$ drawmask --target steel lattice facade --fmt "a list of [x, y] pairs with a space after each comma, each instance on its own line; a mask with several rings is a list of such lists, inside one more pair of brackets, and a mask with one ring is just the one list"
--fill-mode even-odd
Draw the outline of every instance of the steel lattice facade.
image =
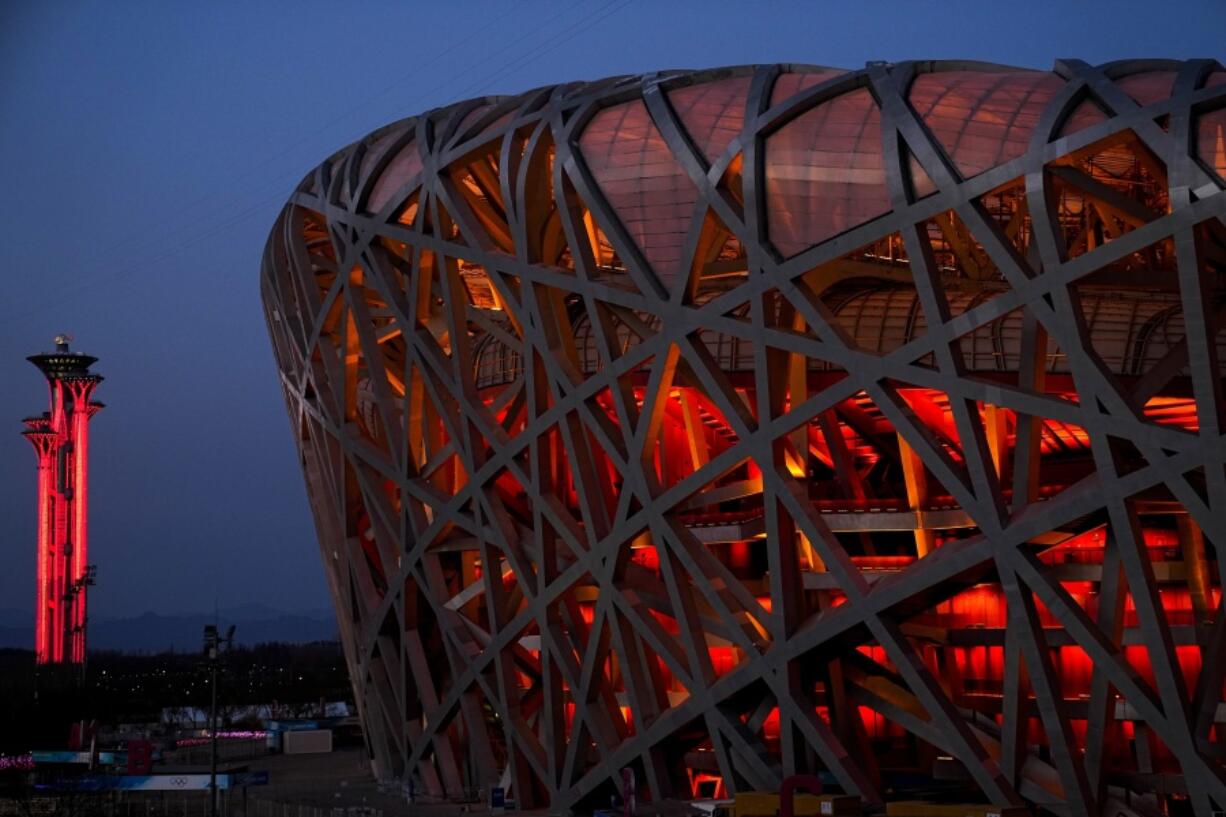
[[1226, 71], [1214, 61], [1136, 61], [1097, 66], [1062, 60], [1049, 72], [958, 62], [871, 64], [860, 72], [784, 64], [624, 77], [461, 103], [393, 124], [337, 153], [304, 179], [277, 221], [263, 260], [262, 294], [368, 744], [382, 776], [415, 778], [429, 795], [457, 798], [470, 788], [507, 784], [521, 806], [562, 810], [606, 803], [619, 769], [634, 768], [641, 800], [776, 789], [786, 775], [812, 771], [872, 804], [905, 796], [915, 780], [942, 780], [948, 796], [1076, 814], [1113, 814], [1116, 807], [1226, 809], [1223, 588], [1226, 482], [1221, 355], [1226, 349]]

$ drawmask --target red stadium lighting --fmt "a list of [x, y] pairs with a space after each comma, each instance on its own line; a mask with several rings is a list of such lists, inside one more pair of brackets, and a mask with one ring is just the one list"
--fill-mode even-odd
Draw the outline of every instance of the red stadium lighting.
[[262, 295], [368, 745], [381, 777], [415, 777], [431, 795], [460, 797], [467, 785], [508, 786], [521, 807], [561, 812], [603, 807], [631, 767], [639, 802], [775, 789], [794, 774], [820, 774], [827, 790], [855, 795], [874, 806], [918, 792], [1075, 815], [1226, 810], [1226, 617], [1221, 598], [1226, 542], [1226, 69], [1214, 62], [1144, 60], [1097, 66], [1062, 60], [1049, 72], [967, 62], [873, 63], [858, 72], [787, 64], [654, 73], [463, 102], [390, 125], [332, 155], [301, 182], [276, 223], [263, 260]]
[[47, 377], [50, 390], [50, 408], [40, 416], [27, 418], [24, 436], [33, 444], [38, 458], [38, 519], [36, 577], [35, 664], [84, 664], [86, 652], [87, 588], [94, 584], [95, 570], [88, 562], [88, 449], [89, 419], [104, 406], [90, 399], [102, 377], [88, 371], [97, 358], [70, 351], [68, 335], [56, 336], [54, 352], [28, 357]]

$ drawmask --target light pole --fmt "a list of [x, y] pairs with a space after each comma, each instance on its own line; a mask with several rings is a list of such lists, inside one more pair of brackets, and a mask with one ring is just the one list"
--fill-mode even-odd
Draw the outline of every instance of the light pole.
[[[82, 611], [86, 610], [85, 598], [88, 588], [96, 585], [97, 571], [97, 566], [91, 564], [85, 566], [84, 572], [74, 586], [76, 592], [82, 596], [80, 607]], [[84, 643], [86, 629], [89, 617], [83, 613], [77, 627], [80, 633], [80, 640]], [[86, 679], [87, 655], [82, 649], [81, 658], [81, 682], [84, 683]]]
[[231, 625], [224, 637], [220, 636], [217, 625], [205, 625], [204, 630], [204, 653], [210, 664], [211, 680], [211, 702], [209, 724], [211, 753], [210, 762], [210, 784], [209, 788], [210, 804], [210, 817], [216, 817], [218, 804], [217, 789], [217, 702], [218, 670], [222, 645], [229, 646], [233, 641], [235, 626]]

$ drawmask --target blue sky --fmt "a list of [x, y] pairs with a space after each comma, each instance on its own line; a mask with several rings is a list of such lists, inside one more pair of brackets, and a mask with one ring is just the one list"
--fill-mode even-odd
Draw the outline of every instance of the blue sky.
[[414, 3], [338, 2], [8, 2], [0, 4], [0, 155], [5, 156], [0, 203], [0, 471], [0, 609], [32, 606], [34, 565], [34, 457], [19, 435], [21, 418], [45, 407], [45, 389], [24, 356], [45, 349], [58, 331], [70, 331], [107, 377], [97, 396], [110, 406], [94, 421], [91, 560], [100, 564], [94, 615], [202, 609], [258, 601], [294, 611], [328, 604], [314, 534], [259, 306], [258, 265], [266, 233], [295, 181], [328, 154], [381, 124], [459, 99], [611, 74], [761, 62], [803, 62], [855, 68], [870, 60], [970, 58], [1048, 69], [1062, 55], [1098, 62], [1127, 57], [1226, 57], [1226, 2], [755, 2], [607, 0]]

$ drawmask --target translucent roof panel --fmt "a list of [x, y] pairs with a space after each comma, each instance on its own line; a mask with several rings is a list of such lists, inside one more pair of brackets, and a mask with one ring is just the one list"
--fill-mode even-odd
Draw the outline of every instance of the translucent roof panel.
[[[514, 111], [508, 111], [483, 128], [477, 133], [465, 136], [465, 141], [476, 140], [487, 135], [501, 134], [504, 127], [514, 117]], [[464, 134], [480, 117], [485, 115], [494, 106], [490, 105], [471, 113], [461, 122], [456, 131], [457, 136]]]
[[368, 199], [366, 209], [371, 212], [380, 212], [395, 193], [420, 173], [423, 163], [415, 141], [411, 141], [401, 149], [386, 167], [374, 185]]
[[358, 178], [360, 182], [365, 179], [368, 173], [375, 163], [385, 152], [390, 146], [392, 142], [403, 134], [403, 129], [391, 129], [380, 137], [368, 142], [360, 164]]
[[[1134, 291], [1113, 293], [1083, 292], [1080, 302], [1086, 325], [1095, 341], [1095, 350], [1110, 370], [1117, 374], [1135, 376], [1151, 370], [1168, 352], [1182, 341], [1185, 331], [1179, 297], [1161, 293], [1139, 293]], [[907, 287], [880, 287], [857, 292], [835, 307], [835, 318], [860, 347], [879, 354], [890, 353], [927, 332], [928, 322], [914, 289]], [[1023, 310], [1018, 309], [976, 328], [959, 339], [966, 366], [971, 370], [1017, 371], [1021, 365]], [[949, 291], [948, 304], [951, 314], [957, 316], [980, 304], [983, 293]], [[1068, 357], [1049, 353], [1047, 368], [1051, 371], [1068, 372]], [[1226, 336], [1218, 340], [1219, 353], [1226, 353]]]
[[668, 92], [669, 100], [693, 142], [703, 154], [710, 165], [739, 133], [743, 125], [746, 99], [751, 81], [751, 77], [735, 77], [681, 88]]
[[609, 204], [652, 268], [667, 287], [682, 274], [682, 249], [698, 196], [697, 191], [667, 146], [641, 99], [608, 107], [598, 112], [584, 130], [580, 139], [582, 156]]
[[1039, 119], [1050, 100], [1064, 85], [1063, 80], [1047, 72], [1020, 71], [1004, 73], [976, 71], [950, 71], [919, 75], [912, 85], [909, 96], [912, 106], [923, 119], [964, 177], [971, 177], [1023, 155]]
[[1176, 75], [1176, 71], [1155, 71], [1133, 74], [1116, 80], [1116, 85], [1143, 107], [1169, 98]]
[[828, 69], [812, 72], [788, 72], [780, 74], [777, 78], [772, 89], [769, 105], [773, 106], [806, 89], [846, 73], [840, 69]]
[[455, 130], [455, 135], [461, 135], [474, 124], [493, 107], [491, 104], [484, 104], [476, 107], [469, 111], [462, 119], [457, 126]]
[[1068, 116], [1058, 132], [1060, 137], [1068, 136], [1105, 121], [1109, 117], [1104, 110], [1090, 99], [1083, 99]]
[[1226, 109], [1220, 109], [1198, 116], [1196, 128], [1197, 153], [1203, 163], [1212, 169], [1220, 179], [1226, 180]]
[[326, 177], [329, 190], [338, 189], [341, 203], [348, 206], [350, 202], [350, 189], [344, 174], [346, 163], [355, 150], [356, 144], [351, 144], [342, 149], [327, 162], [328, 170]]
[[774, 245], [785, 258], [890, 211], [882, 154], [880, 112], [868, 89], [861, 88], [820, 104], [793, 120], [767, 138], [765, 165], [768, 233]]
[[[1197, 118], [1197, 153], [1203, 162], [1215, 171], [1219, 178], [1226, 180], [1226, 109], [1219, 109], [1202, 115]], [[1203, 85], [1204, 89], [1226, 85], [1226, 70], [1210, 73]]]
[[935, 184], [914, 155], [908, 151], [907, 161], [914, 199], [918, 200], [936, 191]]

